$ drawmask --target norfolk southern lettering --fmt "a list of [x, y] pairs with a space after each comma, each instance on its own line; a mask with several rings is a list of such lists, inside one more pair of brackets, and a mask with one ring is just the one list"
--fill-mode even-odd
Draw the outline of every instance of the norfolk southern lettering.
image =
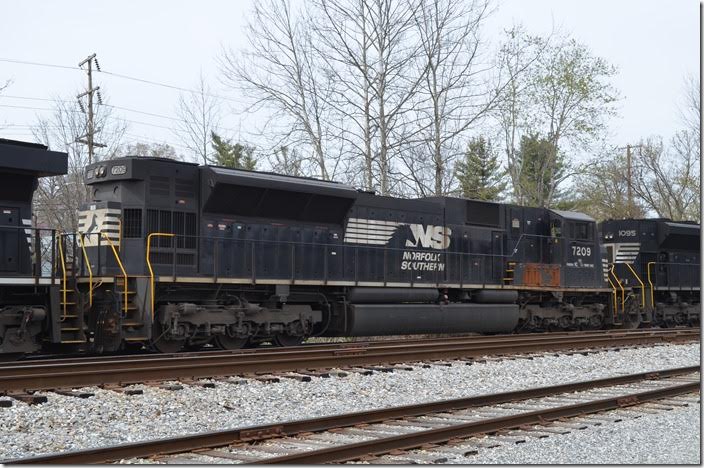
[[403, 253], [401, 266], [401, 270], [427, 271], [445, 271], [445, 264], [442, 260], [442, 253], [414, 251], [413, 252], [405, 251]]

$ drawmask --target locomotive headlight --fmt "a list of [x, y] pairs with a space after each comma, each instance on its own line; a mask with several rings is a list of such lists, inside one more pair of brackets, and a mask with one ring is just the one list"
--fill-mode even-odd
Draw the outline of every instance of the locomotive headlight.
[[99, 177], [105, 177], [107, 173], [107, 169], [106, 166], [101, 166], [97, 169], [96, 174], [96, 176]]
[[116, 165], [111, 167], [111, 174], [114, 175], [124, 175], [126, 172], [126, 165]]

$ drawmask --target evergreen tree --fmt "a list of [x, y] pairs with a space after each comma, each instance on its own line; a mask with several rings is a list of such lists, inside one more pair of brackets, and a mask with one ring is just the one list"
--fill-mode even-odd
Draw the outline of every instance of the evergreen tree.
[[558, 203], [562, 194], [557, 189], [565, 174], [566, 168], [564, 157], [553, 145], [550, 139], [541, 137], [536, 132], [522, 137], [517, 157], [520, 169], [519, 181], [524, 199], [516, 201], [526, 206], [545, 207], [553, 206]]
[[256, 159], [254, 155], [255, 149], [254, 147], [238, 143], [232, 144], [230, 140], [224, 138], [214, 132], [211, 132], [212, 147], [215, 152], [214, 156], [216, 165], [225, 167], [250, 170], [254, 170], [256, 166]]
[[491, 142], [480, 137], [470, 140], [463, 161], [458, 162], [456, 166], [456, 175], [458, 179], [463, 197], [480, 200], [497, 201], [507, 184], [504, 179], [505, 171], [501, 170], [499, 161], [491, 146]]

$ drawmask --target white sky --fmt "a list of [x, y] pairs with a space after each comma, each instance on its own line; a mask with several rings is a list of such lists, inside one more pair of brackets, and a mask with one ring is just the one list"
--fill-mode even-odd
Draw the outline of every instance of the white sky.
[[[30, 0], [5, 0], [2, 4], [2, 25], [0, 29], [0, 58], [74, 66], [90, 53], [96, 52], [103, 70], [188, 88], [195, 86], [201, 69], [216, 93], [236, 97], [216, 81], [217, 69], [215, 58], [222, 44], [236, 48], [244, 43], [243, 28], [252, 0], [219, 0], [187, 1], [165, 0], [104, 2], [71, 0], [56, 2]], [[612, 143], [622, 146], [649, 135], [669, 136], [680, 127], [677, 104], [681, 102], [685, 74], [699, 74], [700, 53], [699, 2], [695, 0], [664, 1], [660, 0], [500, 0], [499, 9], [486, 24], [485, 37], [492, 42], [498, 40], [501, 30], [519, 22], [531, 33], [546, 34], [554, 27], [570, 34], [619, 69], [614, 85], [621, 91], [620, 117], [611, 122]], [[0, 62], [0, 83], [7, 79], [14, 81], [0, 98], [0, 128], [0, 137], [32, 140], [28, 126], [34, 123], [37, 115], [48, 111], [4, 107], [9, 105], [48, 108], [52, 103], [9, 97], [50, 98], [58, 96], [70, 99], [85, 85], [85, 72], [48, 68]], [[174, 115], [178, 92], [97, 73], [93, 85], [99, 85], [113, 105], [169, 116]], [[129, 122], [128, 136], [169, 143], [184, 151], [170, 130]], [[224, 108], [234, 107], [224, 125], [232, 130], [228, 136], [237, 137], [236, 129], [246, 130], [248, 122], [237, 115], [237, 105], [228, 100]], [[127, 112], [118, 112], [125, 119], [169, 127], [174, 121]]]

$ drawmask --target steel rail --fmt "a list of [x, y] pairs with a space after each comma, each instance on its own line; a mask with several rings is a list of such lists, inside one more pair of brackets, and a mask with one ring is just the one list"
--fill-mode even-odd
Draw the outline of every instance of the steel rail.
[[374, 348], [401, 345], [405, 347], [412, 345], [428, 345], [459, 343], [485, 344], [510, 340], [523, 343], [530, 341], [551, 340], [561, 337], [571, 337], [606, 336], [614, 338], [619, 338], [623, 336], [661, 336], [671, 339], [689, 339], [701, 333], [699, 328], [686, 327], [666, 329], [605, 330], [570, 332], [553, 332], [522, 334], [482, 335], [470, 335], [434, 338], [420, 338], [328, 343], [309, 343], [292, 347], [276, 347], [246, 348], [234, 350], [218, 350], [186, 351], [175, 353], [134, 353], [130, 354], [70, 357], [34, 358], [28, 355], [28, 359], [0, 362], [0, 367], [36, 365], [44, 364], [67, 363], [106, 362], [134, 359], [153, 359], [176, 358], [204, 356], [229, 356], [267, 352], [287, 353], [293, 350], [336, 350], [350, 348]]
[[[66, 363], [62, 362], [22, 366], [0, 366], [0, 393], [15, 391], [30, 391], [69, 387], [78, 387], [109, 384], [128, 384], [149, 381], [177, 380], [184, 378], [204, 378], [263, 372], [282, 372], [309, 369], [333, 368], [446, 359], [456, 359], [490, 355], [567, 350], [605, 346], [659, 343], [667, 340], [667, 336], [635, 333], [618, 336], [561, 337], [553, 339], [483, 343], [445, 343], [383, 346], [373, 347], [345, 347], [341, 349], [309, 350], [304, 347], [293, 348], [289, 351], [207, 356], [200, 355], [171, 358], [131, 359], [104, 362]], [[684, 339], [679, 334], [676, 339]]]
[[443, 443], [452, 439], [509, 429], [516, 429], [521, 426], [543, 424], [563, 418], [567, 418], [641, 404], [645, 402], [681, 395], [699, 390], [700, 382], [692, 382], [659, 389], [635, 393], [629, 393], [588, 402], [554, 408], [540, 410], [481, 421], [472, 422], [407, 434], [317, 450], [296, 453], [289, 455], [257, 460], [252, 464], [317, 464], [349, 461], [372, 455], [382, 455], [394, 450], [409, 450], [419, 448], [427, 444]]
[[[463, 398], [387, 408], [301, 420], [196, 434], [191, 435], [73, 451], [2, 461], [5, 464], [41, 464], [45, 463], [70, 464], [105, 463], [122, 459], [185, 452], [206, 448], [212, 448], [278, 437], [285, 437], [307, 432], [317, 432], [363, 424], [381, 423], [386, 420], [422, 416], [427, 414], [461, 410], [476, 407], [512, 402], [604, 387], [629, 384], [645, 380], [662, 379], [690, 374], [700, 371], [700, 366], [689, 366], [578, 382]], [[699, 383], [695, 382], [690, 389], [698, 388]], [[273, 459], [267, 459], [262, 462], [267, 463]]]

